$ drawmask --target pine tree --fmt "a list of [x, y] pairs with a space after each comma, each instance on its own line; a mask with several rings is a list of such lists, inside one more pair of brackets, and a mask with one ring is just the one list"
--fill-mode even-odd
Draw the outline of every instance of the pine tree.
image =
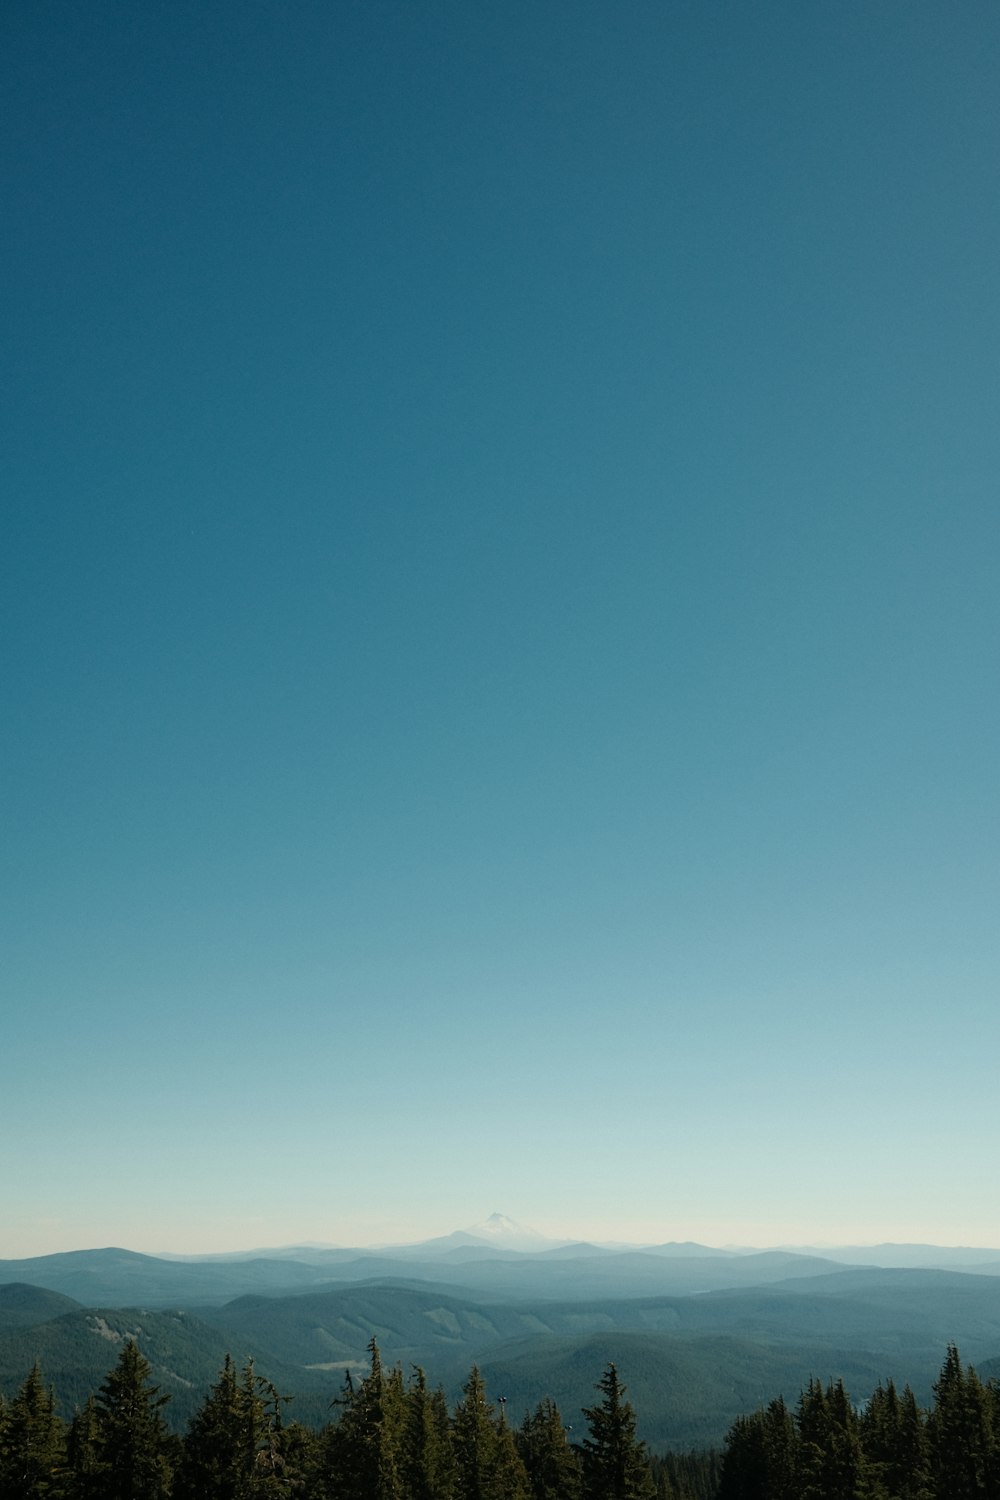
[[238, 1410], [241, 1421], [241, 1485], [237, 1492], [237, 1500], [250, 1500], [254, 1497], [272, 1497], [276, 1500], [291, 1493], [295, 1478], [288, 1461], [287, 1445], [282, 1420], [282, 1407], [287, 1398], [281, 1396], [270, 1381], [256, 1374], [252, 1358], [245, 1367], [239, 1391]]
[[582, 1493], [582, 1479], [579, 1456], [572, 1447], [555, 1401], [542, 1401], [530, 1415], [526, 1415], [517, 1435], [517, 1449], [528, 1473], [528, 1481], [531, 1486], [532, 1500], [576, 1500]]
[[477, 1367], [473, 1367], [453, 1416], [452, 1433], [457, 1479], [457, 1491], [462, 1500], [529, 1500], [528, 1478], [516, 1449], [511, 1431], [487, 1399], [485, 1386]]
[[533, 1500], [579, 1500], [582, 1482], [579, 1457], [571, 1446], [559, 1411], [554, 1402], [548, 1399], [538, 1405], [533, 1414], [526, 1414], [518, 1434], [517, 1445], [528, 1475]]
[[250, 1500], [254, 1497], [283, 1496], [290, 1492], [290, 1478], [281, 1413], [282, 1399], [269, 1381], [256, 1375], [250, 1359], [238, 1379], [233, 1359], [227, 1355], [218, 1381], [190, 1423], [175, 1484], [175, 1500]]
[[403, 1422], [403, 1400], [402, 1377], [398, 1370], [385, 1374], [377, 1341], [373, 1338], [368, 1347], [371, 1364], [370, 1373], [357, 1386], [347, 1376], [344, 1393], [337, 1403], [342, 1408], [340, 1418], [329, 1434], [325, 1447], [323, 1493], [334, 1500], [403, 1500], [398, 1469]]
[[717, 1500], [721, 1473], [721, 1454], [715, 1450], [693, 1450], [686, 1453], [668, 1452], [661, 1456], [651, 1457], [651, 1467], [656, 1487], [656, 1500]]
[[732, 1424], [726, 1436], [718, 1494], [718, 1500], [771, 1500], [766, 1461], [763, 1413], [758, 1411], [748, 1416], [740, 1416]]
[[519, 1454], [514, 1434], [507, 1424], [502, 1409], [497, 1426], [496, 1442], [487, 1492], [490, 1500], [531, 1500], [530, 1484], [524, 1464]]
[[238, 1389], [236, 1370], [232, 1357], [227, 1354], [217, 1382], [210, 1390], [203, 1405], [190, 1421], [184, 1444], [184, 1455], [175, 1481], [174, 1494], [181, 1500], [232, 1500], [237, 1495], [239, 1434]]
[[102, 1500], [103, 1495], [96, 1400], [91, 1394], [82, 1408], [77, 1410], [70, 1424], [66, 1443], [68, 1468], [67, 1493], [71, 1500]]
[[150, 1367], [132, 1339], [124, 1344], [117, 1364], [100, 1388], [96, 1402], [96, 1430], [101, 1500], [164, 1500], [170, 1493], [171, 1469], [168, 1455], [170, 1448], [161, 1409], [169, 1398], [158, 1394], [158, 1388], [149, 1385]]
[[860, 1419], [860, 1432], [867, 1470], [874, 1495], [892, 1500], [931, 1500], [929, 1465], [925, 1424], [909, 1385], [899, 1395], [890, 1379], [873, 1392]]
[[495, 1445], [495, 1414], [487, 1400], [485, 1387], [478, 1369], [474, 1366], [463, 1390], [463, 1396], [454, 1410], [452, 1422], [453, 1448], [457, 1472], [458, 1492], [462, 1500], [489, 1500], [489, 1477], [491, 1472]]
[[62, 1493], [61, 1487], [65, 1462], [65, 1428], [55, 1411], [53, 1392], [43, 1384], [40, 1368], [36, 1363], [13, 1399], [5, 1409], [0, 1426], [0, 1494], [4, 1500], [53, 1500]]
[[416, 1366], [405, 1397], [400, 1462], [400, 1471], [406, 1500], [451, 1500], [455, 1493], [455, 1468], [447, 1406], [442, 1392], [428, 1390], [424, 1371]]
[[935, 1401], [929, 1424], [934, 1480], [938, 1496], [950, 1500], [991, 1500], [988, 1484], [993, 1463], [991, 1423], [992, 1401], [974, 1369], [963, 1370], [956, 1345], [950, 1345], [939, 1378], [934, 1387]]
[[812, 1380], [800, 1398], [797, 1420], [800, 1441], [798, 1452], [798, 1500], [866, 1500], [868, 1489], [856, 1415], [841, 1381], [832, 1382], [824, 1391], [819, 1381]]
[[583, 1410], [589, 1426], [589, 1436], [584, 1439], [582, 1456], [584, 1500], [653, 1500], [654, 1487], [645, 1446], [635, 1435], [635, 1415], [630, 1403], [625, 1400], [625, 1388], [619, 1381], [615, 1365], [610, 1363], [596, 1389], [603, 1393], [603, 1399], [597, 1406]]

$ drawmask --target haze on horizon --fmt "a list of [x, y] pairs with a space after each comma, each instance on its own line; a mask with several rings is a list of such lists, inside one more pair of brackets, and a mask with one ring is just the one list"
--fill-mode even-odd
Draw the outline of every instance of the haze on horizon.
[[496, 1204], [553, 1237], [737, 1244], [1000, 1243], [994, 1164], [998, 997], [1000, 396], [1000, 11], [982, 3], [653, 3], [277, 5], [14, 1], [0, 18], [5, 232], [0, 249], [5, 476], [0, 751], [1, 1259], [100, 1244], [194, 1253], [312, 1241], [369, 1245], [446, 1233]]

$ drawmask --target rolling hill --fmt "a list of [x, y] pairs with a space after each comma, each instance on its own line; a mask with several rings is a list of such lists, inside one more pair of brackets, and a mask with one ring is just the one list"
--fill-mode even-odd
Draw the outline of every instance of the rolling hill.
[[568, 1245], [527, 1253], [460, 1241], [403, 1257], [316, 1251], [308, 1262], [285, 1256], [178, 1261], [108, 1249], [0, 1264], [0, 1277], [19, 1272], [0, 1288], [0, 1390], [13, 1391], [37, 1359], [66, 1412], [102, 1382], [125, 1337], [135, 1337], [170, 1401], [173, 1425], [182, 1427], [216, 1377], [226, 1352], [242, 1363], [248, 1356], [281, 1390], [295, 1398], [291, 1414], [311, 1423], [324, 1423], [347, 1370], [363, 1369], [369, 1340], [376, 1336], [386, 1362], [420, 1366], [454, 1400], [474, 1363], [482, 1369], [494, 1394], [505, 1396], [511, 1421], [550, 1394], [575, 1426], [607, 1361], [615, 1360], [631, 1390], [642, 1434], [656, 1446], [719, 1443], [734, 1417], [781, 1392], [792, 1401], [811, 1375], [843, 1378], [855, 1399], [864, 1399], [885, 1376], [910, 1385], [926, 1402], [949, 1341], [987, 1372], [1000, 1364], [1000, 1278], [979, 1273], [857, 1266], [785, 1251], [738, 1254], [699, 1254], [700, 1247], [666, 1246], [643, 1252]]

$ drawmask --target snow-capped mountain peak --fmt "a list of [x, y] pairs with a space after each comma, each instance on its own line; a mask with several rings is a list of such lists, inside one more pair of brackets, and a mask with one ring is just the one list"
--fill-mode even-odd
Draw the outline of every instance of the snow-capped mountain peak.
[[470, 1227], [464, 1232], [476, 1238], [505, 1248], [526, 1250], [543, 1249], [554, 1243], [537, 1231], [527, 1226], [522, 1225], [504, 1214], [495, 1211], [484, 1221]]

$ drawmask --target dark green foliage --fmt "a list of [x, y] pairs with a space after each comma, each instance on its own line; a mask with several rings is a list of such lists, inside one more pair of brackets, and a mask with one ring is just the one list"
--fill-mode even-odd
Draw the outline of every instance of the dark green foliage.
[[239, 1372], [229, 1356], [192, 1418], [183, 1442], [167, 1431], [148, 1363], [130, 1339], [98, 1392], [78, 1409], [66, 1430], [36, 1364], [13, 1396], [0, 1402], [0, 1500], [377, 1500], [1000, 1500], [1000, 1386], [962, 1365], [956, 1346], [949, 1346], [929, 1414], [922, 1411], [908, 1385], [900, 1395], [891, 1381], [878, 1386], [862, 1410], [854, 1409], [841, 1380], [807, 1382], [793, 1416], [780, 1397], [732, 1424], [724, 1453], [667, 1454], [652, 1459], [636, 1435], [635, 1415], [612, 1362], [597, 1385], [601, 1400], [585, 1411], [589, 1431], [579, 1448], [572, 1446], [555, 1402], [543, 1399], [516, 1432], [506, 1424], [505, 1402], [490, 1403], [482, 1375], [474, 1366], [451, 1417], [442, 1390], [431, 1391], [419, 1367], [405, 1389], [400, 1368], [385, 1369], [376, 1341], [369, 1343], [370, 1371], [358, 1382], [347, 1374], [336, 1419], [319, 1432], [283, 1419], [284, 1397], [248, 1363]]
[[175, 1496], [195, 1500], [201, 1495], [206, 1500], [229, 1500], [237, 1494], [241, 1429], [239, 1409], [239, 1390], [235, 1366], [228, 1353], [218, 1379], [200, 1410], [191, 1421], [184, 1444], [184, 1454], [175, 1482]]
[[72, 1500], [100, 1500], [103, 1493], [101, 1485], [101, 1462], [99, 1448], [99, 1436], [96, 1401], [93, 1396], [89, 1396], [81, 1409], [76, 1412], [70, 1424], [67, 1436], [67, 1460], [69, 1472], [69, 1494]]
[[517, 1447], [528, 1475], [533, 1500], [577, 1500], [581, 1493], [582, 1479], [579, 1455], [571, 1446], [558, 1409], [552, 1399], [545, 1399], [531, 1415], [526, 1415], [517, 1437]]
[[657, 1500], [716, 1500], [721, 1476], [721, 1456], [713, 1450], [706, 1453], [694, 1451], [686, 1454], [669, 1454], [651, 1457], [650, 1464]]
[[908, 1385], [900, 1396], [891, 1380], [875, 1389], [862, 1415], [860, 1429], [870, 1486], [877, 1500], [932, 1500], [929, 1451], [925, 1417], [918, 1407], [912, 1391]]
[[963, 1368], [956, 1346], [950, 1345], [935, 1390], [935, 1402], [930, 1414], [921, 1411], [909, 1386], [899, 1396], [892, 1382], [878, 1386], [861, 1412], [855, 1411], [840, 1380], [824, 1387], [812, 1380], [800, 1397], [794, 1428], [782, 1414], [783, 1404], [776, 1403], [734, 1423], [727, 1440], [716, 1500], [1000, 1500], [1000, 1389], [993, 1382], [984, 1384], [973, 1367]]
[[348, 1373], [343, 1394], [337, 1402], [341, 1409], [339, 1419], [328, 1435], [324, 1467], [324, 1493], [331, 1500], [353, 1500], [362, 1495], [368, 1500], [401, 1500], [399, 1466], [403, 1426], [403, 1401], [402, 1378], [398, 1370], [385, 1374], [376, 1340], [369, 1343], [370, 1373], [356, 1386]]
[[512, 1433], [486, 1396], [485, 1386], [478, 1370], [474, 1367], [455, 1411], [452, 1424], [452, 1434], [459, 1500], [530, 1500], [528, 1478], [516, 1448]]
[[65, 1433], [63, 1424], [55, 1412], [52, 1392], [43, 1383], [40, 1368], [35, 1364], [17, 1394], [0, 1416], [0, 1495], [5, 1500], [54, 1500], [63, 1494], [61, 1485], [65, 1464]]
[[993, 1398], [971, 1366], [963, 1370], [957, 1348], [950, 1344], [935, 1390], [935, 1403], [929, 1426], [932, 1471], [938, 1495], [947, 1495], [948, 1500], [979, 1500], [982, 1496], [993, 1500], [991, 1482], [995, 1465], [993, 1446]]
[[[11, 1396], [28, 1368], [37, 1360], [54, 1387], [57, 1409], [67, 1421], [97, 1388], [124, 1340], [135, 1339], [150, 1365], [155, 1383], [171, 1398], [163, 1416], [181, 1432], [198, 1408], [204, 1392], [221, 1367], [228, 1346], [223, 1334], [187, 1313], [110, 1309], [79, 1309], [30, 1326], [0, 1328], [0, 1382]], [[269, 1373], [287, 1382], [289, 1373], [280, 1361], [268, 1362]], [[301, 1375], [297, 1384], [320, 1386], [322, 1377]], [[252, 1342], [241, 1346], [251, 1352]]]
[[428, 1389], [424, 1371], [417, 1366], [406, 1395], [400, 1456], [400, 1471], [407, 1500], [452, 1500], [456, 1489], [456, 1476], [448, 1410], [443, 1392], [439, 1389], [433, 1392]]
[[586, 1500], [653, 1500], [654, 1488], [646, 1447], [636, 1437], [635, 1415], [631, 1405], [625, 1398], [625, 1387], [620, 1383], [615, 1364], [609, 1363], [597, 1388], [604, 1396], [600, 1403], [583, 1411], [590, 1429], [582, 1448], [583, 1492]]
[[865, 1500], [867, 1490], [857, 1418], [841, 1382], [833, 1382], [824, 1390], [819, 1381], [811, 1381], [801, 1397], [797, 1417], [799, 1440], [797, 1470], [799, 1500]]
[[798, 1438], [794, 1424], [783, 1398], [779, 1397], [753, 1415], [739, 1418], [730, 1431], [721, 1465], [718, 1494], [719, 1500], [795, 1500], [797, 1492]]
[[288, 1445], [281, 1421], [282, 1399], [270, 1382], [255, 1374], [252, 1359], [238, 1378], [232, 1359], [227, 1356], [218, 1381], [190, 1425], [174, 1486], [175, 1500], [248, 1500], [252, 1497], [289, 1495], [296, 1468], [288, 1462]]
[[124, 1343], [118, 1363], [101, 1386], [96, 1399], [96, 1434], [102, 1500], [165, 1500], [170, 1493], [171, 1479], [170, 1446], [161, 1410], [167, 1399], [149, 1381], [149, 1366], [133, 1340]]

